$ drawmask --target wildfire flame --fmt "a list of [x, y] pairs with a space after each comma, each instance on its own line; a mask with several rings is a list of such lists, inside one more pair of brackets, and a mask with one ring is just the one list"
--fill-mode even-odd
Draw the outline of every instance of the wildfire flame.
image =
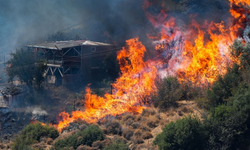
[[113, 88], [112, 93], [114, 94], [107, 93], [102, 97], [93, 94], [90, 88], [86, 87], [85, 104], [85, 111], [73, 111], [71, 116], [65, 112], [59, 113], [63, 120], [58, 123], [57, 128], [60, 130], [67, 126], [75, 120], [81, 119], [86, 121], [90, 123], [96, 122], [101, 119], [108, 115], [116, 116], [126, 112], [132, 112], [141, 113], [144, 107], [143, 105], [147, 103], [148, 99], [147, 98], [156, 88], [154, 83], [157, 76], [157, 65], [161, 65], [150, 61], [144, 62], [143, 58], [146, 51], [146, 49], [138, 39], [138, 38], [126, 40], [128, 47], [125, 47], [118, 53], [117, 58], [119, 62], [122, 74], [116, 81], [116, 82], [112, 84]]
[[154, 42], [156, 51], [160, 56], [158, 60], [144, 61], [144, 56], [146, 49], [144, 45], [140, 42], [138, 38], [132, 39], [126, 41], [127, 46], [122, 48], [122, 50], [118, 52], [117, 59], [120, 65], [121, 73], [120, 77], [112, 85], [113, 89], [112, 94], [107, 93], [102, 97], [93, 94], [89, 87], [86, 88], [85, 103], [85, 111], [73, 111], [71, 116], [65, 112], [59, 113], [62, 119], [56, 127], [61, 131], [65, 127], [75, 120], [81, 119], [91, 123], [96, 122], [109, 115], [114, 116], [129, 112], [141, 113], [145, 106], [150, 100], [148, 97], [156, 91], [155, 81], [161, 76], [176, 75], [180, 81], [191, 81], [193, 84], [206, 85], [215, 81], [218, 75], [222, 75], [226, 73], [226, 67], [236, 61], [230, 55], [229, 47], [237, 37], [243, 37], [243, 30], [247, 27], [246, 23], [248, 20], [246, 16], [250, 14], [249, 8], [250, 4], [250, 0], [229, 0], [230, 4], [231, 22], [224, 22], [216, 23], [207, 21], [200, 25], [193, 19], [192, 23], [183, 27], [179, 27], [176, 22], [176, 18], [171, 17], [163, 10], [156, 16], [150, 14], [145, 10], [153, 3], [145, 0], [143, 7], [148, 18], [155, 28], [159, 30], [159, 35], [153, 36], [148, 33], [148, 37], [156, 41]]
[[185, 82], [190, 81], [194, 84], [199, 85], [207, 85], [214, 82], [217, 79], [218, 75], [224, 75], [227, 70], [226, 68], [236, 62], [235, 58], [232, 58], [228, 48], [237, 37], [242, 37], [243, 33], [238, 32], [245, 29], [247, 20], [246, 14], [250, 14], [246, 7], [249, 8], [250, 1], [246, 0], [230, 0], [230, 12], [232, 16], [231, 21], [226, 23], [222, 21], [217, 23], [206, 21], [202, 24], [198, 24], [193, 16], [189, 16], [193, 21], [187, 25], [178, 26], [176, 22], [177, 18], [170, 17], [163, 9], [157, 16], [152, 15], [145, 10], [154, 2], [145, 0], [144, 5], [144, 9], [149, 20], [160, 33], [157, 37], [151, 35], [148, 37], [154, 40], [158, 38], [158, 40], [155, 45], [155, 49], [165, 56], [165, 60], [168, 64], [166, 68], [162, 70], [161, 76], [176, 75], [179, 80]]

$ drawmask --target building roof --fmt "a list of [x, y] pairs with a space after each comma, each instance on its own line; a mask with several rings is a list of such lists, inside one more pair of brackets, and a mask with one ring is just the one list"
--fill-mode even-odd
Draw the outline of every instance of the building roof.
[[68, 48], [73, 47], [86, 45], [87, 46], [111, 46], [111, 44], [99, 42], [97, 42], [86, 40], [72, 40], [68, 41], [61, 41], [49, 42], [45, 42], [40, 44], [32, 45], [26, 45], [29, 47], [38, 48], [53, 49], [58, 50], [62, 50], [64, 48]]

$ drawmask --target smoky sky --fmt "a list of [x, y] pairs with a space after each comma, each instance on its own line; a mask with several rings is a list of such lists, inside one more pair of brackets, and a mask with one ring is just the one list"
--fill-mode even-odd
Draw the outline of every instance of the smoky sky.
[[143, 29], [148, 23], [141, 6], [143, 1], [141, 0], [66, 0], [0, 0], [0, 54], [8, 53], [23, 45], [37, 43], [45, 41], [49, 34], [52, 34], [59, 31], [64, 32], [70, 36], [78, 35], [83, 39], [87, 39], [99, 41], [104, 41], [110, 37], [109, 41], [117, 41], [119, 39], [123, 40], [134, 36], [143, 30]]
[[[147, 37], [146, 33], [150, 32], [152, 26], [145, 15], [142, 5], [144, 0], [0, 0], [0, 56], [8, 53], [22, 46], [46, 41], [48, 36], [59, 31], [66, 33], [72, 41], [76, 35], [82, 39], [86, 39], [104, 42], [113, 42], [122, 43], [127, 39], [139, 36], [142, 40]], [[154, 2], [152, 6], [148, 8], [148, 11], [153, 14], [157, 14], [161, 9], [166, 9], [174, 16], [178, 16], [184, 23], [189, 21], [190, 14], [196, 14], [201, 21], [205, 18], [219, 21], [226, 17], [229, 6], [227, 0], [147, 0]], [[165, 4], [163, 8], [161, 4], [164, 2]]]

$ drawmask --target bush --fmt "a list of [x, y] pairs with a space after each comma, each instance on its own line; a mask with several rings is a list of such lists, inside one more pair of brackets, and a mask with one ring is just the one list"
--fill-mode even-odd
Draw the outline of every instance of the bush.
[[122, 121], [125, 122], [130, 119], [133, 120], [136, 118], [135, 116], [130, 114], [127, 114], [122, 117]]
[[199, 150], [203, 148], [203, 137], [202, 133], [203, 127], [200, 121], [195, 118], [191, 118], [189, 115], [189, 117], [178, 120], [174, 123], [173, 121], [164, 127], [163, 132], [156, 136], [155, 140], [153, 142], [154, 145], [158, 145], [161, 150], [169, 149], [174, 150], [184, 149], [189, 150]]
[[27, 149], [27, 146], [32, 144], [36, 142], [37, 141], [41, 141], [39, 140], [43, 137], [48, 137], [54, 139], [58, 137], [59, 135], [58, 130], [53, 127], [48, 126], [46, 125], [42, 125], [42, 124], [38, 122], [34, 124], [30, 124], [25, 127], [21, 132], [21, 134], [17, 138], [14, 143], [12, 149], [15, 150], [20, 150]]
[[129, 150], [128, 145], [124, 142], [121, 140], [116, 140], [110, 145], [105, 147], [104, 150]]
[[114, 120], [110, 121], [105, 125], [107, 134], [116, 134], [121, 135], [122, 131], [122, 128], [120, 124], [117, 120]]
[[237, 87], [240, 83], [241, 79], [239, 68], [240, 67], [236, 64], [234, 64], [233, 68], [228, 68], [228, 70], [227, 75], [226, 73], [224, 77], [219, 76], [218, 80], [212, 85], [212, 88], [207, 91], [207, 97], [209, 101], [209, 106], [211, 107], [215, 107], [226, 102], [233, 94], [233, 92]]
[[141, 116], [148, 117], [151, 115], [155, 115], [156, 113], [157, 112], [153, 109], [143, 109], [143, 112], [142, 110]]
[[247, 129], [245, 123], [248, 117], [248, 116], [244, 110], [239, 110], [237, 107], [228, 105], [220, 105], [214, 109], [210, 115], [209, 119], [205, 121], [206, 131], [208, 131], [209, 135], [208, 146], [209, 144], [209, 149], [215, 148], [220, 149], [238, 149], [239, 147], [239, 143], [245, 143], [245, 138], [240, 138], [245, 133]]
[[78, 146], [82, 145], [86, 145], [91, 146], [93, 142], [98, 140], [102, 140], [104, 139], [104, 135], [102, 131], [98, 126], [92, 125], [90, 126], [89, 126], [84, 130], [65, 139], [61, 140], [59, 140], [54, 144], [55, 148], [59, 150], [64, 148], [65, 147], [72, 147], [76, 149]]
[[137, 138], [142, 136], [142, 130], [141, 129], [137, 129], [136, 131], [135, 129], [134, 136], [135, 137]]
[[148, 139], [153, 138], [153, 135], [149, 132], [144, 132], [142, 136], [143, 139]]
[[128, 140], [130, 140], [134, 133], [135, 132], [131, 129], [128, 129], [123, 132], [123, 137]]
[[176, 77], [171, 77], [163, 79], [162, 83], [159, 84], [157, 92], [157, 96], [155, 98], [154, 105], [155, 107], [159, 107], [160, 109], [164, 110], [171, 106], [176, 105], [176, 101], [181, 99], [182, 95], [183, 95], [181, 85], [177, 79]]
[[250, 43], [245, 43], [247, 44], [241, 43], [243, 42], [239, 40], [235, 40], [235, 41], [231, 47], [230, 46], [232, 56], [236, 57], [235, 58], [240, 60], [240, 64], [242, 68], [243, 67], [244, 69], [248, 67], [250, 64], [250, 56], [249, 58], [250, 52]]

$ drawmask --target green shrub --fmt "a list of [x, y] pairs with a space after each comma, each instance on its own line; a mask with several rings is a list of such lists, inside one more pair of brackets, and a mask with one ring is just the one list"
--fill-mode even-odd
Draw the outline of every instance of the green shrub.
[[244, 109], [240, 109], [236, 106], [229, 105], [223, 104], [225, 105], [220, 105], [217, 107], [212, 111], [208, 120], [205, 120], [206, 131], [208, 131], [208, 149], [238, 149], [240, 145], [241, 147], [243, 141], [244, 134], [247, 130], [246, 121], [248, 117], [248, 115], [245, 111]]
[[165, 126], [163, 130], [163, 132], [156, 136], [155, 140], [153, 142], [154, 145], [158, 145], [160, 150], [170, 149], [173, 150], [178, 150], [182, 149], [189, 150], [198, 150], [202, 149], [204, 145], [203, 144], [203, 134], [202, 136], [203, 127], [200, 121], [195, 118], [191, 118], [190, 116], [176, 121], [177, 122], [172, 122]]
[[54, 139], [58, 137], [59, 135], [58, 131], [54, 127], [46, 126], [48, 125], [43, 125], [38, 122], [37, 123], [28, 125], [22, 130], [20, 135], [16, 139], [13, 145], [12, 149], [15, 150], [20, 150], [27, 149], [27, 146], [32, 144], [39, 140], [43, 137], [49, 137]]
[[162, 83], [159, 84], [157, 92], [157, 96], [155, 98], [154, 105], [155, 107], [159, 107], [160, 109], [164, 110], [169, 107], [175, 105], [176, 105], [176, 101], [181, 99], [182, 95], [183, 95], [181, 86], [176, 77], [169, 77], [164, 79], [163, 79]]
[[82, 145], [86, 145], [91, 146], [93, 142], [98, 140], [102, 140], [104, 139], [104, 135], [102, 131], [98, 126], [92, 125], [91, 125], [84, 130], [67, 138], [62, 140], [58, 140], [54, 145], [57, 150], [63, 149], [65, 147], [73, 147], [75, 150], [78, 146]]
[[250, 43], [245, 43], [247, 44], [241, 43], [243, 42], [239, 40], [235, 40], [232, 46], [230, 47], [232, 56], [236, 57], [235, 58], [240, 60], [240, 66], [244, 68], [242, 69], [245, 69], [250, 66], [250, 56], [249, 58], [250, 52]]
[[234, 64], [233, 68], [228, 68], [228, 70], [227, 75], [226, 73], [224, 77], [219, 76], [218, 80], [217, 80], [207, 92], [207, 97], [209, 101], [209, 106], [211, 107], [215, 107], [228, 101], [229, 97], [230, 97], [233, 95], [233, 91], [237, 88], [241, 81], [241, 77], [239, 69], [239, 66], [236, 64]]
[[129, 150], [128, 145], [124, 142], [121, 140], [116, 140], [110, 145], [105, 147], [104, 150]]

